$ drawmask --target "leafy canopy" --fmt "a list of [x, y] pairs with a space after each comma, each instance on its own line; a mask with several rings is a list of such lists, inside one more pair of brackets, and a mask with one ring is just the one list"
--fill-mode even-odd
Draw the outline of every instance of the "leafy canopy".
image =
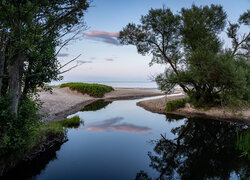
[[[201, 6], [199, 7], [194, 5], [190, 8], [182, 8], [178, 14], [174, 14], [169, 8], [151, 9], [148, 14], [141, 17], [141, 23], [137, 25], [130, 22], [120, 33], [119, 39], [122, 44], [129, 45], [135, 45], [139, 53], [143, 55], [152, 55], [151, 65], [155, 63], [167, 65], [164, 73], [159, 74], [155, 79], [160, 89], [168, 92], [178, 85], [190, 96], [192, 102], [197, 106], [212, 105], [220, 103], [227, 104], [243, 104], [249, 101], [249, 61], [249, 33], [243, 35], [241, 39], [237, 33], [241, 25], [249, 25], [249, 11], [240, 16], [238, 23], [227, 25], [226, 17], [226, 13], [221, 6], [212, 4], [211, 6]], [[227, 28], [227, 36], [232, 39], [232, 47], [228, 49], [224, 48], [220, 35]]]

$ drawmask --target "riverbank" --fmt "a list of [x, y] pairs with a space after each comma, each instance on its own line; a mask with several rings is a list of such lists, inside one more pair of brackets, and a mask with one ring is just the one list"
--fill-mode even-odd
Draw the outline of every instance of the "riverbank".
[[115, 88], [115, 90], [111, 92], [104, 94], [106, 95], [102, 98], [95, 98], [85, 94], [80, 93], [76, 91], [73, 91], [66, 87], [64, 88], [53, 88], [52, 90], [52, 94], [48, 91], [43, 91], [39, 93], [40, 99], [42, 103], [42, 106], [40, 112], [44, 117], [45, 120], [48, 121], [60, 120], [66, 118], [68, 115], [76, 113], [76, 112], [81, 110], [85, 106], [94, 102], [98, 100], [103, 100], [110, 101], [130, 99], [135, 99], [145, 97], [149, 97], [161, 95], [165, 94], [158, 90], [133, 89], [129, 89]]
[[168, 112], [166, 110], [166, 102], [169, 101], [174, 100], [181, 99], [185, 97], [184, 95], [176, 95], [178, 96], [173, 96], [160, 98], [149, 100], [141, 101], [136, 104], [144, 109], [155, 113], [164, 114], [172, 114], [184, 116], [188, 118], [201, 118], [212, 119], [231, 122], [242, 123], [248, 125], [250, 125], [250, 109], [245, 109], [240, 111], [234, 112], [231, 110], [227, 108], [223, 108], [215, 107], [208, 109], [210, 110], [196, 109], [192, 107], [188, 102], [184, 108], [181, 108], [174, 111]]

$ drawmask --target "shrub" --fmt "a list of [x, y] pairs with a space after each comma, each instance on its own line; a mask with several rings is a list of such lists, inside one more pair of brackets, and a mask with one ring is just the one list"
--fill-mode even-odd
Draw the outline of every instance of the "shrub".
[[178, 109], [179, 108], [185, 107], [186, 102], [188, 102], [188, 98], [183, 98], [185, 99], [181, 99], [170, 101], [169, 100], [166, 104], [166, 110], [169, 111], [174, 111]]
[[112, 87], [104, 85], [99, 84], [95, 84], [79, 83], [64, 83], [66, 84], [61, 84], [59, 88], [68, 87], [72, 90], [75, 90], [84, 94], [86, 93], [87, 94], [94, 97], [103, 97], [105, 93], [115, 90]]
[[0, 151], [0, 155], [1, 163], [15, 162], [22, 158], [25, 153], [30, 149], [37, 145], [40, 141], [50, 135], [57, 136], [55, 135], [66, 136], [66, 128], [74, 127], [78, 127], [81, 122], [79, 117], [77, 116], [72, 117], [72, 118], [59, 121], [46, 123], [42, 124], [40, 121], [40, 117], [37, 112], [39, 107], [37, 103], [30, 98], [25, 98], [21, 100], [19, 107], [17, 116], [12, 116], [10, 112], [9, 104], [10, 102], [8, 97], [0, 97]]
[[0, 120], [1, 118], [0, 125], [0, 157], [6, 159], [4, 158], [10, 159], [14, 158], [17, 159], [22, 156], [26, 149], [31, 147], [36, 144], [37, 140], [38, 140], [37, 133], [40, 125], [39, 116], [37, 113], [38, 109], [37, 103], [30, 98], [25, 98], [21, 100], [19, 107], [17, 116], [12, 116], [10, 112], [10, 102], [8, 97], [0, 97]]

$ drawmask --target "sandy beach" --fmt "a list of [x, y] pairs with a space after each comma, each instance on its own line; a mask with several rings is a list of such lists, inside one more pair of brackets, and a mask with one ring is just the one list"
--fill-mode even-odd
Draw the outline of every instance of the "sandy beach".
[[[156, 90], [129, 89], [116, 88], [114, 91], [105, 94], [104, 98], [95, 98], [88, 95], [73, 91], [66, 87], [67, 88], [53, 88], [52, 94], [47, 91], [43, 91], [39, 93], [40, 99], [42, 103], [42, 107], [39, 113], [44, 116], [43, 119], [47, 121], [51, 121], [64, 119], [69, 115], [75, 113], [80, 110], [85, 106], [94, 102], [100, 99], [110, 101], [130, 99], [135, 99], [145, 97], [149, 97], [163, 95], [165, 94], [160, 91]], [[196, 109], [191, 106], [187, 103], [185, 107], [172, 112], [167, 112], [165, 108], [167, 100], [168, 101], [184, 98], [185, 95], [174, 94], [170, 96], [137, 102], [137, 105], [144, 108], [146, 110], [156, 113], [165, 114], [169, 113], [172, 114], [181, 115], [187, 117], [193, 117], [213, 119], [234, 122], [238, 122], [246, 124], [250, 124], [250, 110], [248, 109], [233, 113], [232, 110], [219, 108], [214, 107], [208, 110]]]
[[178, 95], [165, 98], [167, 97], [153, 99], [151, 100], [147, 100], [138, 102], [137, 105], [144, 108], [144, 109], [155, 113], [166, 114], [168, 113], [171, 114], [179, 115], [191, 118], [202, 118], [213, 119], [217, 120], [233, 122], [242, 123], [249, 125], [250, 125], [250, 109], [247, 109], [236, 112], [233, 113], [232, 110], [225, 108], [220, 108], [214, 107], [208, 110], [198, 109], [193, 108], [190, 104], [187, 103], [185, 107], [172, 112], [167, 112], [165, 108], [166, 106], [166, 102], [169, 101], [183, 98], [186, 97], [182, 95], [178, 96]]
[[73, 91], [66, 87], [67, 88], [53, 88], [52, 95], [49, 91], [45, 91], [39, 92], [40, 99], [42, 103], [42, 107], [40, 111], [40, 112], [44, 117], [43, 119], [47, 121], [60, 120], [65, 118], [69, 115], [75, 113], [80, 110], [85, 106], [97, 100], [103, 99], [104, 100], [110, 100], [110, 101], [126, 99], [134, 99], [138, 98], [156, 96], [165, 94], [160, 91], [156, 90], [131, 89], [127, 89], [115, 88], [115, 90], [111, 92], [104, 94], [106, 95], [102, 98], [95, 98], [85, 94], [80, 93], [76, 91]]

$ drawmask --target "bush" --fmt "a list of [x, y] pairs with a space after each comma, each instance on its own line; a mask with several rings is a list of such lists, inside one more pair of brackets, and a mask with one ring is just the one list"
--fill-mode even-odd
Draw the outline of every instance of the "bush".
[[27, 151], [35, 146], [45, 137], [49, 134], [60, 134], [65, 137], [66, 128], [71, 127], [78, 127], [81, 122], [79, 117], [75, 116], [69, 119], [43, 124], [40, 121], [40, 116], [37, 114], [39, 105], [35, 101], [30, 98], [21, 99], [17, 116], [12, 116], [10, 112], [10, 102], [9, 97], [0, 97], [0, 160], [0, 164], [3, 163], [14, 162], [20, 160]]
[[17, 116], [12, 116], [10, 112], [10, 104], [9, 106], [10, 101], [8, 97], [0, 97], [0, 120], [1, 118], [0, 125], [0, 157], [4, 159], [17, 159], [22, 156], [25, 150], [33, 146], [37, 143], [38, 138], [37, 133], [39, 129], [40, 123], [39, 119], [40, 119], [39, 115], [37, 114], [38, 106], [36, 102], [29, 98], [25, 98], [21, 100], [19, 107]]
[[181, 99], [170, 101], [169, 100], [166, 104], [166, 110], [169, 111], [174, 111], [180, 108], [185, 107], [185, 105], [188, 101], [188, 98], [183, 98], [185, 99]]
[[115, 90], [112, 87], [104, 85], [99, 84], [95, 84], [79, 83], [67, 83], [65, 84], [61, 84], [59, 88], [68, 87], [72, 90], [75, 90], [84, 94], [86, 93], [87, 94], [94, 97], [103, 97], [105, 93]]

